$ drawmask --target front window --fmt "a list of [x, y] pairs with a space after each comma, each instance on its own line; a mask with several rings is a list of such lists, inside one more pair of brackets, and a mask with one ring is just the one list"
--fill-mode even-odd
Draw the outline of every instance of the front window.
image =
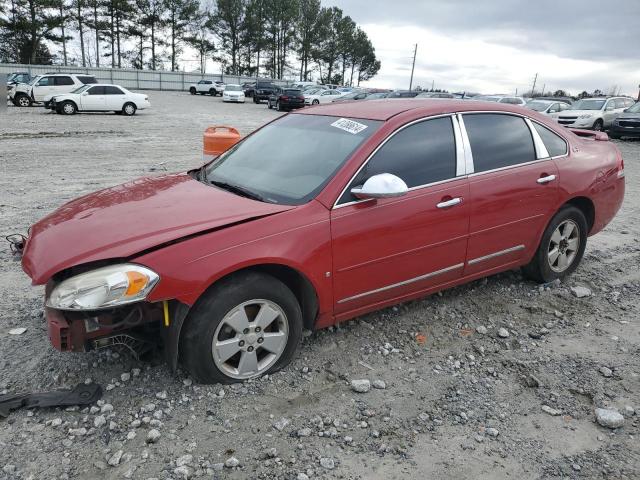
[[32, 79], [29, 83], [29, 85], [33, 86], [42, 78], [44, 78], [41, 76], [36, 76], [36, 77]]
[[357, 119], [351, 120], [329, 116], [303, 115], [296, 114], [285, 116], [264, 127], [234, 146], [205, 168], [201, 180], [219, 187], [267, 202], [294, 205], [303, 204], [315, 197], [356, 149], [379, 128], [382, 122], [378, 121]]
[[581, 99], [572, 106], [571, 110], [601, 110], [605, 103], [605, 99]]

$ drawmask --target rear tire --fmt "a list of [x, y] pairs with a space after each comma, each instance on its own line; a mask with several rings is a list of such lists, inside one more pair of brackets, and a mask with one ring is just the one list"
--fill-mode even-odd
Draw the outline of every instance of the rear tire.
[[588, 226], [585, 216], [581, 210], [571, 205], [567, 205], [560, 209], [550, 221], [543, 235], [539, 246], [531, 262], [523, 268], [523, 272], [527, 277], [540, 283], [548, 283], [558, 279], [562, 279], [573, 273], [580, 263], [585, 251], [587, 240]]
[[610, 133], [608, 134], [609, 138], [614, 139], [619, 139], [622, 137], [618, 134], [612, 133]]
[[[195, 305], [187, 318], [180, 341], [180, 350], [182, 363], [196, 381], [203, 383], [233, 383], [275, 372], [289, 364], [295, 355], [302, 336], [302, 315], [299, 303], [289, 288], [279, 280], [269, 275], [256, 272], [235, 274], [213, 286]], [[252, 358], [254, 366], [249, 366]]]

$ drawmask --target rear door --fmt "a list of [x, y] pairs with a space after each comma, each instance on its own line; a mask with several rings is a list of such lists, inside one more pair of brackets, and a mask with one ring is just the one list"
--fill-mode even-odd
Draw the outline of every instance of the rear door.
[[[467, 242], [469, 209], [467, 180], [460, 167], [459, 153], [462, 149], [460, 142], [456, 142], [457, 125], [450, 116], [421, 121], [404, 127], [392, 134], [378, 149], [347, 186], [331, 212], [331, 222], [334, 265], [333, 269], [335, 313], [343, 314], [404, 297], [460, 278], [463, 270]], [[382, 173], [389, 173], [404, 179], [410, 191], [402, 197], [373, 200], [359, 200], [350, 193], [352, 188], [360, 186], [370, 177]]]
[[105, 104], [106, 110], [120, 111], [123, 107], [126, 99], [126, 95], [121, 89], [116, 86], [104, 86]]
[[68, 93], [72, 91], [77, 88], [76, 84], [73, 79], [69, 76], [54, 76], [54, 85], [53, 89], [55, 94], [61, 94]]
[[557, 203], [558, 193], [558, 171], [554, 161], [549, 155], [538, 134], [523, 117], [500, 113], [475, 113], [461, 115], [472, 155], [474, 173], [469, 176], [469, 203], [471, 207], [468, 251], [465, 275], [477, 274], [520, 262], [535, 251], [539, 233], [546, 225]]

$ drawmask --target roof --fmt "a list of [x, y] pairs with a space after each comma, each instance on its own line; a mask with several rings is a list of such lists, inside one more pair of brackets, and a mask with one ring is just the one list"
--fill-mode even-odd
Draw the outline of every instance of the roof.
[[295, 111], [295, 114], [320, 115], [385, 121], [396, 115], [412, 110], [419, 110], [422, 116], [428, 116], [456, 112], [479, 111], [499, 111], [531, 114], [531, 110], [525, 109], [518, 105], [504, 104], [493, 102], [461, 100], [457, 99], [430, 99], [426, 98], [412, 99], [387, 99], [347, 102], [339, 102], [309, 107]]

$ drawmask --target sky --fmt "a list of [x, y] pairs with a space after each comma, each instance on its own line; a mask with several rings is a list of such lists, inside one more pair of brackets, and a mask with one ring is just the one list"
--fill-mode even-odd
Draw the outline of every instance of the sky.
[[353, 19], [369, 36], [382, 63], [381, 72], [367, 85], [383, 88], [409, 88], [413, 48], [418, 43], [413, 85], [459, 91], [515, 94], [530, 91], [537, 72], [536, 91], [564, 89], [574, 94], [599, 89], [606, 93], [619, 93], [637, 96], [640, 82], [640, 0], [392, 0], [322, 0], [323, 6], [337, 6]]

